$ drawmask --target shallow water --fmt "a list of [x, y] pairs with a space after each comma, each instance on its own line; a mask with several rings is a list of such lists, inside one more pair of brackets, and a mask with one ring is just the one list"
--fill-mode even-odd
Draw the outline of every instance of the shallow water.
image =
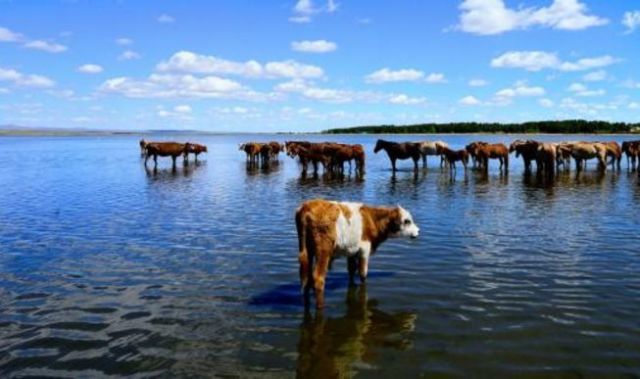
[[[554, 181], [523, 175], [522, 163], [512, 155], [510, 172], [504, 176], [493, 162], [488, 175], [459, 169], [454, 177], [440, 170], [436, 157], [414, 177], [409, 161], [399, 162], [400, 172], [393, 178], [386, 155], [371, 153], [376, 136], [298, 136], [294, 139], [331, 140], [365, 144], [368, 170], [364, 179], [300, 178], [298, 164], [284, 155], [269, 169], [248, 169], [237, 144], [248, 140], [284, 140], [286, 136], [189, 136], [210, 146], [199, 165], [170, 169], [170, 159], [161, 160], [157, 172], [143, 167], [135, 137], [0, 138], [3, 159], [0, 168], [0, 376], [44, 376], [90, 377], [136, 375], [140, 376], [313, 377], [414, 377], [435, 375], [610, 376], [640, 375], [640, 189], [637, 173], [626, 169], [599, 174], [592, 162], [584, 173], [560, 172]], [[347, 288], [346, 262], [336, 261], [329, 277], [325, 311], [304, 313], [297, 280], [297, 244], [293, 214], [300, 201], [316, 197], [402, 205], [411, 211], [422, 232], [419, 239], [386, 241], [372, 259], [367, 287]], [[518, 136], [469, 136], [438, 136], [457, 148], [476, 139], [509, 142]], [[594, 139], [589, 136], [541, 136], [549, 140]], [[393, 136], [394, 140], [430, 139], [434, 136]]]

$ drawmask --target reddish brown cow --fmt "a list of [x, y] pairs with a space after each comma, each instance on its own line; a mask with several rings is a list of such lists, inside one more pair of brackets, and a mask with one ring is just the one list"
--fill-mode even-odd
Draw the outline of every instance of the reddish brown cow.
[[617, 142], [613, 141], [609, 141], [607, 142], [599, 142], [606, 146], [607, 152], [607, 157], [611, 158], [612, 170], [616, 165], [619, 170], [621, 166], [622, 150], [620, 146]]
[[185, 144], [178, 143], [174, 142], [154, 142], [146, 144], [145, 166], [149, 157], [153, 155], [154, 163], [157, 168], [157, 156], [169, 156], [172, 158], [173, 166], [175, 169], [177, 157], [186, 153]]
[[238, 150], [244, 151], [246, 154], [246, 161], [249, 163], [257, 163], [259, 157], [261, 146], [258, 144], [253, 142], [249, 142], [240, 145]]
[[188, 159], [188, 154], [193, 153], [195, 157], [195, 160], [197, 163], [198, 159], [198, 155], [202, 153], [207, 153], [208, 151], [207, 146], [205, 145], [195, 143], [191, 143], [187, 142], [185, 146], [184, 160], [187, 161]]
[[465, 146], [465, 150], [468, 152], [473, 162], [474, 168], [478, 163], [478, 158], [476, 154], [476, 148], [481, 145], [488, 145], [488, 142], [477, 141], [469, 144]]
[[475, 149], [475, 153], [480, 165], [485, 171], [488, 170], [488, 163], [489, 159], [498, 159], [500, 162], [500, 169], [505, 168], [503, 169], [508, 170], [509, 158], [509, 152], [506, 146], [500, 142], [496, 144], [477, 145]]
[[539, 142], [532, 140], [523, 141], [521, 140], [517, 140], [512, 142], [509, 148], [509, 152], [516, 152], [516, 158], [522, 156], [526, 172], [531, 171], [531, 162], [537, 159], [538, 148], [540, 144]]

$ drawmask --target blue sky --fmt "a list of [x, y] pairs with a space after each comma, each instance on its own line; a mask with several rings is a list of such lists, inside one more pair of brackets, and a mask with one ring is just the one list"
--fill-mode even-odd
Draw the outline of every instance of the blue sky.
[[640, 5], [637, 1], [547, 0], [351, 1], [347, 0], [235, 1], [0, 1], [0, 124], [137, 130], [158, 129], [190, 129], [231, 132], [316, 131], [334, 127], [390, 123], [396, 124], [461, 121], [497, 121], [502, 122], [577, 118], [640, 122]]

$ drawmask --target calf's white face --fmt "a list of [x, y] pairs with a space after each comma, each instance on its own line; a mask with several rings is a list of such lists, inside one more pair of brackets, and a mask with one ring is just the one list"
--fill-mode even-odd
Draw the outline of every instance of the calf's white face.
[[403, 208], [399, 206], [400, 214], [400, 221], [399, 219], [400, 224], [399, 231], [393, 236], [400, 237], [404, 237], [417, 238], [419, 234], [419, 230], [420, 230], [413, 220], [411, 214]]

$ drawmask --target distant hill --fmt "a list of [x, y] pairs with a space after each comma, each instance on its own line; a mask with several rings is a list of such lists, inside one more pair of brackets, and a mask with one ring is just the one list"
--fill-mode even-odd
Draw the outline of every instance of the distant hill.
[[533, 133], [581, 134], [602, 133], [640, 133], [640, 123], [614, 123], [603, 121], [569, 120], [562, 121], [543, 121], [519, 123], [478, 123], [474, 122], [462, 123], [431, 123], [407, 125], [390, 125], [362, 126], [330, 129], [323, 132], [330, 134], [356, 134], [360, 133], [379, 134], [399, 134], [474, 133], [516, 133], [520, 134]]

